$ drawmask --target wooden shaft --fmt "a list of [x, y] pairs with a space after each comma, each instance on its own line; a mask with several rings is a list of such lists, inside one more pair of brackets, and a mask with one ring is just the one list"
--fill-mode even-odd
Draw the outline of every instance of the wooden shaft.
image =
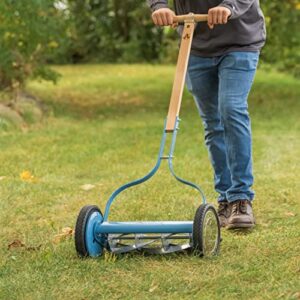
[[184, 87], [187, 69], [190, 52], [193, 36], [195, 25], [194, 21], [185, 21], [181, 41], [180, 47], [176, 69], [175, 75], [171, 97], [167, 119], [166, 130], [168, 132], [173, 132], [175, 128], [176, 119], [179, 115], [179, 114]]
[[203, 22], [207, 21], [208, 19], [208, 15], [206, 14], [194, 14], [190, 13], [190, 14], [174, 16], [173, 19], [174, 22], [177, 23], [182, 23], [186, 21]]

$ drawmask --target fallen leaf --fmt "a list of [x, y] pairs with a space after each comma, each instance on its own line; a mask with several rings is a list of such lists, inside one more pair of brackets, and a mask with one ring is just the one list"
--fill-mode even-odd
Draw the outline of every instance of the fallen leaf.
[[61, 233], [54, 236], [52, 242], [53, 240], [53, 243], [57, 244], [63, 241], [64, 240], [65, 240], [69, 237], [73, 235], [74, 231], [72, 228], [68, 227], [62, 229]]
[[21, 241], [17, 239], [13, 240], [8, 246], [8, 250], [10, 250], [14, 248], [18, 248], [25, 247], [25, 244]]
[[85, 184], [79, 187], [81, 188], [81, 189], [85, 191], [87, 191], [91, 190], [95, 188], [95, 185], [91, 184]]
[[31, 172], [27, 170], [26, 170], [22, 172], [21, 171], [20, 178], [21, 180], [26, 182], [30, 182], [32, 183], [37, 182], [37, 178], [34, 176], [33, 176]]
[[297, 215], [296, 214], [292, 212], [285, 212], [285, 215], [289, 217], [293, 217]]
[[70, 227], [66, 227], [62, 229], [62, 233], [68, 235], [72, 235], [73, 233], [73, 229]]
[[25, 181], [29, 180], [33, 178], [33, 176], [30, 171], [24, 171], [20, 174], [20, 178]]
[[0, 176], [0, 181], [5, 179], [7, 177], [5, 176]]
[[42, 245], [41, 244], [37, 246], [31, 246], [24, 248], [28, 251], [36, 251], [40, 250], [40, 249]]
[[13, 240], [8, 246], [8, 250], [10, 250], [16, 248], [23, 248], [28, 251], [35, 251], [40, 249], [41, 245], [35, 246], [27, 246], [21, 241], [17, 239]]

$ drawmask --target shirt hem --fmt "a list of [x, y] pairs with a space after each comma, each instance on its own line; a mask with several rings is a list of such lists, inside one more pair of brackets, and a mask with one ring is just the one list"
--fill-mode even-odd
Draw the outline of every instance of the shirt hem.
[[208, 52], [203, 52], [199, 50], [195, 49], [191, 49], [191, 54], [196, 56], [207, 57], [214, 57], [221, 56], [227, 54], [231, 52], [255, 52], [259, 53], [261, 49], [260, 48], [246, 47], [240, 47], [238, 48], [230, 48], [226, 50], [223, 50], [215, 52], [207, 53]]

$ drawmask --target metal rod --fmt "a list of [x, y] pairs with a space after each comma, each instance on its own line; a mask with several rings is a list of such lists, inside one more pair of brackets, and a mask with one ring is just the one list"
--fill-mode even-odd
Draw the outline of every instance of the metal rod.
[[[133, 237], [123, 236], [125, 237], [116, 237], [108, 238], [111, 240], [133, 240], [135, 239], [134, 235]], [[163, 237], [160, 235], [156, 235], [158, 236], [149, 236], [139, 237], [138, 236], [139, 240], [156, 239], [160, 239]], [[187, 235], [183, 236], [171, 236], [166, 238], [169, 239], [175, 239], [173, 240], [180, 239], [190, 239], [191, 237], [190, 235]]]
[[[203, 191], [202, 191], [201, 187], [180, 177], [176, 175], [175, 171], [174, 171], [172, 159], [169, 159], [168, 162], [169, 168], [171, 173], [175, 178], [178, 181], [184, 184], [192, 187], [199, 191], [200, 194], [202, 199], [203, 204], [207, 203], [206, 202], [206, 198]], [[176, 140], [177, 134], [179, 127], [179, 122], [180, 120], [177, 116], [174, 130], [172, 134], [172, 139], [169, 153], [169, 157], [172, 157], [175, 149]]]
[[96, 234], [111, 233], [154, 233], [152, 234], [159, 233], [192, 233], [193, 221], [165, 221], [163, 222], [104, 222], [96, 226], [95, 230]]

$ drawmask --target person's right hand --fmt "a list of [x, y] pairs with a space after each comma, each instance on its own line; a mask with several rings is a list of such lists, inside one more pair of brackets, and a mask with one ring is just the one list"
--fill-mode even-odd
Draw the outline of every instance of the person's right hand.
[[152, 19], [155, 25], [162, 26], [174, 25], [173, 24], [173, 18], [175, 15], [175, 14], [171, 9], [167, 8], [160, 8], [152, 13]]

